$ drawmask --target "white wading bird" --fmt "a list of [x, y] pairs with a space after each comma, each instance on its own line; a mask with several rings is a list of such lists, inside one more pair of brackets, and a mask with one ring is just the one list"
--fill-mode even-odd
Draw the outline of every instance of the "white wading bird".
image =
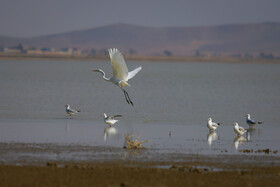
[[262, 122], [257, 122], [253, 120], [250, 118], [250, 114], [246, 114], [245, 117], [246, 115], [246, 121], [249, 126], [251, 127], [264, 123]]
[[111, 115], [107, 116], [105, 113], [103, 114], [102, 115], [103, 119], [104, 117], [104, 122], [109, 125], [111, 126], [115, 124], [115, 123], [119, 121], [119, 120], [114, 119], [117, 117], [123, 117], [120, 115], [109, 116]]
[[71, 109], [69, 104], [68, 104], [64, 107], [66, 107], [66, 113], [70, 115], [68, 116], [71, 116], [81, 111], [77, 110]]
[[126, 86], [130, 86], [127, 81], [135, 76], [142, 68], [143, 67], [139, 67], [129, 72], [128, 71], [126, 64], [122, 55], [116, 48], [112, 49], [108, 49], [109, 53], [113, 70], [113, 77], [109, 78], [106, 78], [105, 76], [105, 72], [102, 70], [101, 69], [93, 70], [91, 70], [95, 72], [99, 72], [103, 75], [103, 79], [107, 81], [109, 81], [121, 88], [125, 96], [127, 103], [132, 105], [133, 107], [133, 103], [130, 98], [127, 92], [124, 88]]
[[220, 125], [220, 123], [217, 123], [213, 122], [211, 118], [208, 118], [207, 127], [211, 130], [216, 130]]
[[240, 136], [247, 132], [247, 130], [242, 127], [237, 124], [239, 123], [235, 123], [231, 125], [235, 127], [233, 128], [236, 134]]

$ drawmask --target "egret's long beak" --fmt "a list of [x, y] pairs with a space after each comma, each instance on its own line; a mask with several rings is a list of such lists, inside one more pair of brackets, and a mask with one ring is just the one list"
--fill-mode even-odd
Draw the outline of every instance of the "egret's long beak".
[[232, 126], [235, 126], [235, 124], [232, 124]]
[[100, 70], [91, 70], [94, 72], [98, 72]]

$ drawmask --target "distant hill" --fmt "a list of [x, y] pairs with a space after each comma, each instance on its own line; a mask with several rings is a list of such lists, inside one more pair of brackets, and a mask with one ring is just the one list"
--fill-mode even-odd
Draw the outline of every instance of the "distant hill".
[[162, 28], [148, 27], [125, 24], [117, 24], [100, 27], [95, 28], [45, 36], [29, 38], [17, 38], [0, 36], [0, 46], [12, 46], [21, 43], [24, 45], [32, 47], [50, 47], [54, 48], [73, 47], [84, 49], [93, 49], [100, 50], [106, 48], [116, 47], [125, 52], [133, 51], [138, 55], [162, 55], [165, 50], [174, 55], [180, 55], [219, 54], [258, 54], [262, 52], [280, 54], [280, 23], [257, 23], [255, 24], [235, 24], [215, 26], [187, 27], [168, 27]]

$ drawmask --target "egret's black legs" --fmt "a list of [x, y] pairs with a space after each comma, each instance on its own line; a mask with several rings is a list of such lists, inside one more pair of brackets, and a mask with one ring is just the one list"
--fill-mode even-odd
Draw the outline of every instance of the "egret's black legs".
[[133, 106], [134, 105], [129, 96], [127, 92], [126, 93], [126, 94], [128, 98], [128, 100], [129, 100], [131, 105]]
[[131, 104], [133, 106], [134, 105], [129, 96], [127, 92], [128, 91], [123, 90], [123, 92], [125, 96], [125, 98], [128, 104]]
[[126, 91], [123, 90], [123, 92], [125, 96], [125, 98], [128, 104], [130, 104], [129, 100], [127, 98]]

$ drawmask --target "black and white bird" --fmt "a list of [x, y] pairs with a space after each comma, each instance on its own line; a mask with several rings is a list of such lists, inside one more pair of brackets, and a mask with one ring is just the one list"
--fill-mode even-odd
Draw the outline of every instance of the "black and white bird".
[[104, 114], [102, 114], [103, 119], [104, 117], [104, 122], [109, 125], [111, 126], [115, 124], [115, 123], [119, 121], [120, 120], [114, 119], [117, 117], [122, 117], [122, 115], [111, 115], [107, 116], [104, 112]]
[[250, 118], [250, 114], [246, 114], [245, 117], [246, 115], [246, 122], [250, 127], [254, 127], [255, 126], [264, 123], [262, 122], [257, 122], [253, 120]]
[[66, 107], [66, 113], [70, 116], [74, 115], [75, 114], [80, 112], [80, 110], [71, 109], [69, 104], [68, 104], [64, 106]]
[[235, 133], [239, 136], [241, 136], [248, 131], [242, 127], [237, 124], [239, 123], [235, 123], [231, 125], [235, 127], [233, 128]]
[[143, 67], [139, 67], [129, 72], [127, 66], [123, 57], [121, 53], [115, 48], [108, 50], [110, 55], [111, 63], [113, 70], [113, 77], [109, 78], [105, 77], [105, 73], [104, 71], [100, 69], [92, 70], [94, 72], [100, 72], [102, 75], [104, 80], [111, 82], [121, 88], [125, 96], [125, 98], [128, 104], [131, 104], [133, 107], [133, 103], [130, 98], [126, 90], [125, 91], [125, 86], [129, 86], [130, 88], [130, 84], [128, 83], [128, 79], [129, 80], [135, 76], [142, 68]]
[[216, 123], [212, 121], [212, 118], [208, 118], [207, 125], [207, 127], [211, 130], [216, 130], [220, 125], [220, 123]]

